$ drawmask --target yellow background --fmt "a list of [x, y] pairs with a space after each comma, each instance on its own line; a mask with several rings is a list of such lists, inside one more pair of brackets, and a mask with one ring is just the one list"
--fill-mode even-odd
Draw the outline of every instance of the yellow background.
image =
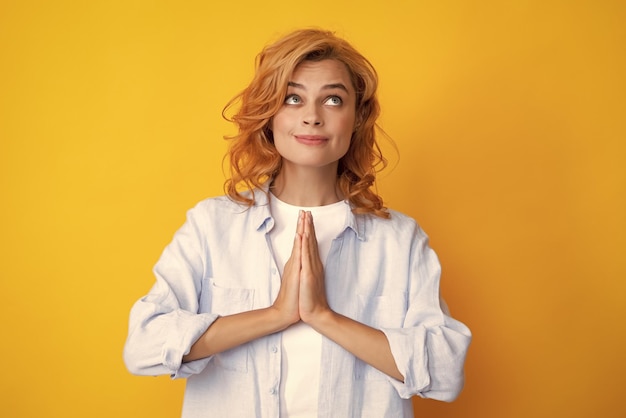
[[152, 284], [151, 268], [192, 205], [204, 197], [222, 193], [224, 136], [234, 131], [220, 116], [222, 106], [251, 79], [254, 57], [266, 43], [294, 28], [312, 25], [334, 29], [369, 57], [381, 75], [382, 126], [399, 146], [399, 158], [385, 145], [393, 166], [380, 179], [380, 189], [388, 204], [415, 217], [429, 234], [444, 266], [443, 291], [454, 315], [470, 326], [475, 338], [468, 357], [466, 389], [454, 404], [415, 399], [417, 417], [626, 417], [624, 401], [626, 290], [626, 9], [623, 1], [301, 1], [35, 1], [1, 0], [0, 5], [0, 225], [1, 415], [8, 417], [178, 417], [184, 381], [132, 376], [125, 371], [121, 355], [130, 307]]

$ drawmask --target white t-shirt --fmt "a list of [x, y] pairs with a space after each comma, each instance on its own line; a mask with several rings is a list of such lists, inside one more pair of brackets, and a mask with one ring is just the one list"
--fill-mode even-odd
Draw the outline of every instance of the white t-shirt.
[[[306, 324], [299, 322], [282, 331], [282, 355], [280, 397], [281, 401], [280, 410], [280, 417], [299, 418], [317, 417], [322, 336]], [[306, 210], [312, 213], [321, 261], [324, 265], [332, 242], [345, 224], [346, 215], [350, 208], [347, 202], [341, 201], [330, 205], [317, 207], [301, 207], [288, 204], [271, 195], [270, 204], [275, 224], [269, 235], [277, 265], [282, 277], [284, 265], [291, 255], [296, 229], [299, 210]]]

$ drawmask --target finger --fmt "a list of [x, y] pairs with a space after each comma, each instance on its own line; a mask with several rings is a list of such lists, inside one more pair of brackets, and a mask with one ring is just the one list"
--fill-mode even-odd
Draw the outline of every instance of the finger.
[[308, 211], [305, 218], [305, 234], [302, 240], [302, 267], [303, 271], [311, 272], [315, 270], [316, 264], [320, 262], [319, 256], [318, 245], [313, 225], [312, 215]]
[[300, 253], [301, 269], [304, 271], [308, 271], [310, 268], [311, 263], [310, 262], [310, 245], [309, 241], [305, 235], [301, 241], [301, 249]]
[[311, 265], [310, 260], [310, 254], [311, 248], [310, 235], [311, 237], [309, 222], [309, 212], [303, 212], [302, 215], [302, 269]]
[[311, 235], [315, 236], [315, 230], [312, 212], [307, 212], [307, 216], [308, 224], [309, 231]]
[[[303, 231], [302, 248], [302, 252], [303, 258], [307, 258], [307, 259], [311, 257], [311, 237], [310, 216], [310, 212], [304, 212], [303, 223]], [[303, 268], [304, 266], [304, 259], [303, 261]], [[307, 265], [310, 265], [310, 261]]]
[[292, 255], [294, 264], [294, 267], [296, 267], [298, 271], [301, 269], [302, 263], [302, 249], [303, 251], [302, 245], [304, 240], [302, 239], [302, 235], [298, 233], [296, 233], [296, 235], [294, 239], [294, 246], [292, 251]]
[[303, 211], [299, 211], [297, 224], [296, 233], [294, 237], [294, 244], [292, 248], [291, 256], [294, 260], [298, 260], [299, 265], [299, 261], [301, 252], [302, 237], [304, 233], [304, 228]]
[[308, 212], [307, 222], [308, 230], [308, 235], [306, 236], [309, 242], [310, 257], [315, 258], [319, 258], [318, 245], [317, 239], [316, 237], [314, 223], [312, 213]]
[[302, 235], [300, 236], [304, 235], [305, 223], [305, 211], [301, 210], [300, 210], [298, 214], [297, 228], [296, 229], [297, 234]]

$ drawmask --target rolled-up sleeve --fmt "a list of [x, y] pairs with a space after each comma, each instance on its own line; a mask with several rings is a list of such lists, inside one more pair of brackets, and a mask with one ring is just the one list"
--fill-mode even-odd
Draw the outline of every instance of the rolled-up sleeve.
[[390, 379], [401, 398], [409, 398], [414, 395], [445, 401], [453, 401], [460, 393], [464, 384], [464, 363], [472, 337], [469, 328], [443, 311], [440, 303], [439, 290], [441, 268], [437, 257], [428, 244], [428, 237], [416, 226], [411, 250], [409, 296], [407, 311], [403, 327], [382, 329], [387, 337], [396, 365], [405, 378], [403, 383], [394, 379]]
[[159, 375], [168, 374], [175, 378], [184, 377], [201, 372], [212, 358], [207, 358], [182, 364], [182, 357], [189, 352], [190, 348], [217, 318], [216, 314], [198, 313], [201, 283], [207, 268], [208, 256], [202, 227], [196, 213], [197, 209], [192, 209], [188, 214], [187, 221], [175, 234], [173, 240], [165, 249], [154, 269], [156, 282], [148, 294], [136, 302], [131, 309], [129, 323], [129, 332], [124, 348], [124, 362], [131, 373], [142, 375]]

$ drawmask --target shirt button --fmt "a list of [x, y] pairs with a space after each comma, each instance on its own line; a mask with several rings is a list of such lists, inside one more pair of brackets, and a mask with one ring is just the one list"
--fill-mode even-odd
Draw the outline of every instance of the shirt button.
[[274, 395], [276, 394], [276, 390], [277, 389], [273, 388], [269, 390], [270, 394]]
[[276, 346], [272, 346], [271, 349], [272, 353], [277, 353], [278, 350]]
[[272, 268], [271, 272], [275, 275], [277, 273], [277, 269], [276, 268]]

